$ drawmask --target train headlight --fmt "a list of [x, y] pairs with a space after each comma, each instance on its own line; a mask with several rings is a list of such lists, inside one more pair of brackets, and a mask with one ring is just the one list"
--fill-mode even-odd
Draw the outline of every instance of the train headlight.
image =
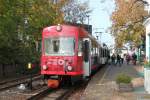
[[67, 66], [67, 70], [70, 71], [74, 70], [73, 69], [73, 67], [71, 66]]
[[59, 23], [56, 28], [56, 31], [60, 32], [62, 29], [62, 27]]
[[46, 70], [48, 67], [45, 65], [43, 65], [42, 68], [44, 70]]

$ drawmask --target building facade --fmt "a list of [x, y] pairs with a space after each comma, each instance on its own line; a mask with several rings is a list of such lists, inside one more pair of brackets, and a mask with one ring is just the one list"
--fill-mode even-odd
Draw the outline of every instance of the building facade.
[[[145, 22], [144, 23], [144, 24], [146, 28], [146, 59], [150, 61], [150, 17], [148, 18], [147, 18]], [[147, 10], [150, 15], [150, 0], [144, 0], [149, 4], [146, 5], [145, 10]]]
[[146, 57], [150, 62], [150, 18], [148, 18], [144, 23], [144, 24], [146, 28]]

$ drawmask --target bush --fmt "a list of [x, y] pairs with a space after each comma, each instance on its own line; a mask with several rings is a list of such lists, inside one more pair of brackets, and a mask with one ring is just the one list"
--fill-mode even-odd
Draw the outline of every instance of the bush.
[[131, 77], [127, 75], [120, 73], [122, 74], [118, 74], [116, 80], [117, 83], [131, 83]]
[[144, 68], [150, 68], [150, 61], [146, 59], [144, 59], [144, 64], [143, 62]]

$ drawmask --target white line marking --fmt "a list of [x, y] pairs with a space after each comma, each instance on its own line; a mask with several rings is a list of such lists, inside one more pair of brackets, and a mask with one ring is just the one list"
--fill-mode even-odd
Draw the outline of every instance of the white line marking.
[[100, 85], [104, 79], [104, 78], [111, 67], [112, 66], [109, 66], [103, 75], [100, 81]]

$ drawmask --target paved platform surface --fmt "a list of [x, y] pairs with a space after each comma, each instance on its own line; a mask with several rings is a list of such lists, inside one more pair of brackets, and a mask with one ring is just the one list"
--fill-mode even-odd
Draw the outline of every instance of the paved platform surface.
[[[150, 100], [150, 94], [147, 93], [144, 89], [144, 78], [138, 73], [143, 70], [142, 67], [143, 66], [138, 65], [134, 66], [136, 65], [129, 64], [129, 65], [124, 64], [120, 66], [118, 65], [110, 65], [106, 67], [108, 67], [105, 73], [102, 77], [103, 78], [99, 78], [100, 73], [98, 72], [95, 76], [90, 82], [84, 92], [83, 95], [80, 100]], [[119, 73], [123, 73], [128, 75], [132, 77], [132, 82], [134, 90], [131, 92], [119, 92], [117, 86], [116, 82], [115, 81], [116, 77]]]

